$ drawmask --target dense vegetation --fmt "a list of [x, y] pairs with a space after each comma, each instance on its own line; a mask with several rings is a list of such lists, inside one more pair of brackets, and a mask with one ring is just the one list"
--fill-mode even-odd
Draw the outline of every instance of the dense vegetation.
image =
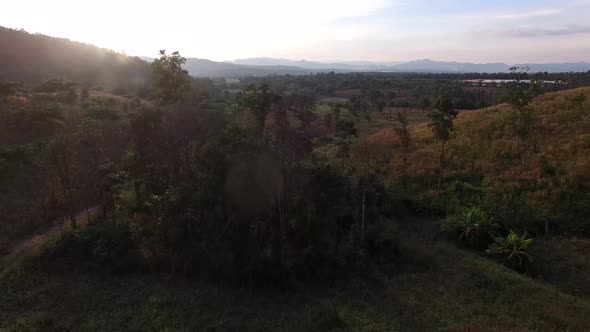
[[[479, 85], [466, 83], [465, 81], [474, 79], [478, 80], [513, 79], [562, 82], [558, 84], [543, 84], [539, 86], [542, 92], [550, 92], [586, 86], [590, 85], [590, 73], [525, 73], [521, 76], [517, 73], [503, 73], [493, 74], [479, 73], [457, 74], [409, 73], [335, 73], [331, 72], [312, 75], [291, 75], [271, 77], [249, 77], [241, 79], [239, 87], [244, 88], [251, 84], [267, 84], [277, 91], [288, 93], [299, 93], [315, 95], [321, 97], [320, 101], [327, 104], [337, 101], [338, 97], [347, 99], [353, 97], [372, 103], [381, 104], [386, 107], [405, 108], [424, 108], [429, 100], [435, 100], [442, 92], [450, 99], [455, 109], [462, 110], [474, 110], [497, 104], [503, 101], [503, 90], [499, 84]], [[218, 85], [223, 86], [223, 82]]]
[[[52, 78], [34, 83], [2, 82], [0, 100], [0, 248], [7, 254], [22, 246], [18, 242], [36, 232], [44, 234], [36, 245], [0, 261], [3, 302], [0, 327], [10, 330], [117, 329], [165, 329], [390, 330], [475, 329], [486, 325], [491, 330], [586, 330], [590, 325], [590, 297], [586, 286], [575, 286], [580, 275], [588, 275], [590, 264], [582, 251], [588, 248], [590, 201], [590, 105], [588, 88], [542, 94], [555, 87], [519, 82], [493, 88], [493, 98], [483, 99], [456, 80], [443, 77], [330, 74], [290, 77], [253, 78], [239, 83], [239, 88], [219, 89], [226, 83], [189, 77], [181, 54], [161, 51], [141, 94], [112, 94], [75, 80]], [[458, 112], [502, 100], [507, 103], [480, 110]], [[162, 273], [180, 284], [172, 286], [161, 279]], [[66, 219], [68, 227], [48, 228]], [[251, 309], [248, 296], [262, 309]], [[520, 81], [527, 73], [513, 74]]]

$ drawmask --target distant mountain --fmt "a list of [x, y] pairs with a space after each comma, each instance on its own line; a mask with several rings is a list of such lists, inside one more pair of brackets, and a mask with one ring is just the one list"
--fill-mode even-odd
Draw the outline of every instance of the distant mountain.
[[417, 60], [390, 67], [393, 71], [412, 72], [457, 73], [495, 73], [508, 72], [512, 66], [529, 67], [531, 72], [547, 72], [551, 73], [568, 72], [585, 72], [590, 70], [590, 63], [578, 62], [580, 63], [564, 63], [542, 64], [522, 64], [510, 65], [503, 63], [486, 63], [482, 64], [474, 63], [444, 62], [429, 60]]
[[[293, 60], [278, 58], [256, 58], [240, 59], [230, 62], [218, 62], [202, 59], [188, 58], [185, 67], [192, 76], [227, 77], [264, 76], [269, 75], [301, 75], [322, 72], [400, 72], [445, 73], [499, 73], [508, 72], [512, 66], [529, 67], [532, 72], [547, 72], [551, 73], [568, 72], [583, 72], [590, 71], [590, 63], [581, 62], [575, 63], [531, 64], [521, 64], [511, 65], [503, 63], [468, 63], [435, 61], [426, 59], [400, 63], [382, 63], [366, 61], [338, 62], [327, 63], [302, 60]], [[145, 60], [153, 62], [152, 58], [141, 57]]]
[[[151, 69], [148, 63], [154, 58], [129, 56], [87, 44], [38, 34], [31, 34], [24, 31], [0, 27], [0, 80], [12, 80], [34, 83], [53, 78], [61, 78], [86, 85], [141, 87], [151, 83]], [[484, 64], [419, 60], [402, 63], [359, 61], [323, 62], [262, 57], [258, 58], [239, 59], [229, 62], [218, 62], [205, 59], [188, 58], [185, 67], [192, 76], [209, 77], [237, 77], [279, 75], [301, 75], [322, 72], [421, 72], [444, 73], [490, 73], [507, 72], [512, 65], [501, 63], [488, 63]], [[590, 71], [590, 63], [581, 62], [577, 63], [535, 64], [519, 65], [530, 67], [532, 72], [583, 72]]]
[[541, 64], [522, 64], [516, 66], [528, 66], [532, 72], [547, 72], [551, 73], [566, 72], [585, 72], [590, 71], [590, 63], [580, 62], [575, 63]]
[[396, 65], [391, 67], [392, 71], [413, 72], [451, 73], [491, 73], [508, 72], [511, 66], [503, 63], [495, 63], [479, 64], [471, 63], [449, 62], [442, 62], [424, 59], [426, 60], [418, 60]]
[[49, 78], [60, 78], [87, 85], [102, 86], [137, 86], [149, 84], [151, 77], [151, 69], [146, 62], [136, 57], [131, 57], [91, 45], [72, 41], [62, 38], [58, 38], [37, 34], [30, 34], [25, 31], [6, 28], [0, 26], [0, 80], [23, 81], [29, 83], [38, 83]]
[[248, 58], [246, 59], [238, 59], [230, 62], [234, 64], [253, 66], [278, 66], [299, 67], [305, 69], [321, 70], [324, 71], [337, 70], [356, 71], [361, 69], [361, 66], [338, 63], [326, 63], [303, 60], [292, 60], [280, 58]]
[[[292, 60], [280, 58], [271, 58], [264, 57], [260, 58], [254, 58], [238, 59], [228, 63], [236, 64], [244, 66], [286, 66], [312, 70], [318, 72], [326, 72], [330, 71], [345, 72], [420, 72], [443, 73], [495, 73], [508, 72], [512, 65], [501, 63], [473, 63], [451, 62], [435, 61], [426, 59], [400, 63], [401, 62], [376, 62], [364, 61], [332, 62], [328, 63], [303, 60]], [[516, 65], [519, 66], [527, 66], [531, 68], [531, 72], [585, 72], [590, 70], [590, 63], [581, 63], [533, 64]]]
[[[239, 59], [229, 62], [217, 62], [205, 59], [188, 58], [185, 67], [192, 76], [211, 77], [239, 77], [277, 75], [302, 75], [321, 72], [401, 72], [436, 73], [499, 73], [508, 72], [512, 66], [529, 67], [532, 72], [547, 72], [551, 73], [566, 72], [585, 72], [590, 70], [590, 63], [581, 62], [577, 63], [531, 64], [521, 64], [511, 65], [503, 63], [470, 63], [437, 61], [426, 59], [400, 63], [384, 63], [365, 61], [337, 62], [326, 63], [303, 60], [294, 60], [279, 58], [263, 58], [253, 58]], [[140, 57], [147, 61], [153, 61], [154, 58]]]
[[399, 64], [399, 62], [382, 63], [366, 61], [331, 62], [320, 62], [304, 60], [293, 60], [281, 58], [273, 58], [264, 57], [260, 58], [252, 58], [238, 59], [230, 62], [230, 63], [242, 65], [271, 66], [285, 66], [298, 67], [306, 69], [311, 69], [324, 72], [329, 71], [385, 71], [389, 69], [393, 66]]
[[[187, 58], [184, 67], [191, 76], [206, 77], [238, 77], [257, 76], [280, 75], [303, 75], [323, 71], [329, 71], [332, 69], [316, 70], [282, 64], [278, 63], [273, 65], [258, 65], [253, 62], [250, 64], [238, 64], [226, 62], [217, 62], [206, 59], [192, 58]], [[149, 62], [151, 62], [155, 59], [147, 57], [140, 57]]]

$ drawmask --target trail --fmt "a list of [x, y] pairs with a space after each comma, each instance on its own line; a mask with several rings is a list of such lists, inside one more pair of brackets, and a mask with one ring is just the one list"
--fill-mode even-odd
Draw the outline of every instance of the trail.
[[[41, 242], [50, 235], [52, 235], [64, 231], [71, 230], [71, 226], [70, 221], [65, 218], [60, 218], [53, 221], [52, 226], [35, 235], [28, 239], [19, 242], [10, 248], [8, 254], [1, 258], [2, 261], [7, 262], [11, 260], [30, 249]], [[81, 211], [75, 216], [77, 225], [82, 226], [88, 224], [88, 213], [91, 217], [95, 216], [99, 206], [94, 206]]]

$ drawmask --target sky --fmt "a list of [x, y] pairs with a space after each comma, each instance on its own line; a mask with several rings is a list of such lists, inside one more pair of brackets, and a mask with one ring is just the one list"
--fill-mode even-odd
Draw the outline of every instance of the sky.
[[276, 57], [322, 61], [352, 61], [357, 60], [389, 62], [429, 59], [442, 61], [528, 63], [590, 61], [590, 0], [305, 0], [178, 0], [174, 1], [130, 0], [20, 0], [4, 3], [0, 12], [0, 25], [88, 43], [133, 55], [156, 56], [159, 50], [178, 51], [185, 57], [205, 58], [218, 61], [255, 57]]

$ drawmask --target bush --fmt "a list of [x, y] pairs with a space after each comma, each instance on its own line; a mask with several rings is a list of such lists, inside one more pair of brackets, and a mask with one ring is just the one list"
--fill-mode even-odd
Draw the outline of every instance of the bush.
[[71, 232], [57, 233], [46, 239], [41, 248], [40, 257], [40, 262], [52, 262], [46, 266], [41, 266], [52, 270], [73, 267], [85, 270], [105, 270], [123, 272], [137, 266], [139, 258], [136, 254], [136, 242], [128, 224], [108, 222], [94, 225]]
[[399, 236], [399, 232], [395, 224], [391, 220], [381, 217], [372, 225], [368, 227], [365, 241], [365, 245], [368, 255], [378, 261], [383, 263], [387, 263], [397, 259], [400, 253], [399, 242], [400, 244]]
[[527, 234], [519, 235], [513, 231], [511, 231], [506, 237], [496, 237], [493, 242], [486, 251], [486, 253], [500, 257], [502, 261], [511, 267], [517, 270], [522, 270], [528, 267], [528, 264], [532, 262], [532, 258], [529, 253], [529, 249], [533, 239], [527, 239]]
[[480, 207], [473, 206], [471, 207], [465, 208], [450, 216], [443, 222], [442, 227], [443, 231], [454, 233], [458, 238], [458, 240], [471, 247], [484, 249], [489, 245], [499, 227], [498, 223], [494, 222], [493, 217]]

